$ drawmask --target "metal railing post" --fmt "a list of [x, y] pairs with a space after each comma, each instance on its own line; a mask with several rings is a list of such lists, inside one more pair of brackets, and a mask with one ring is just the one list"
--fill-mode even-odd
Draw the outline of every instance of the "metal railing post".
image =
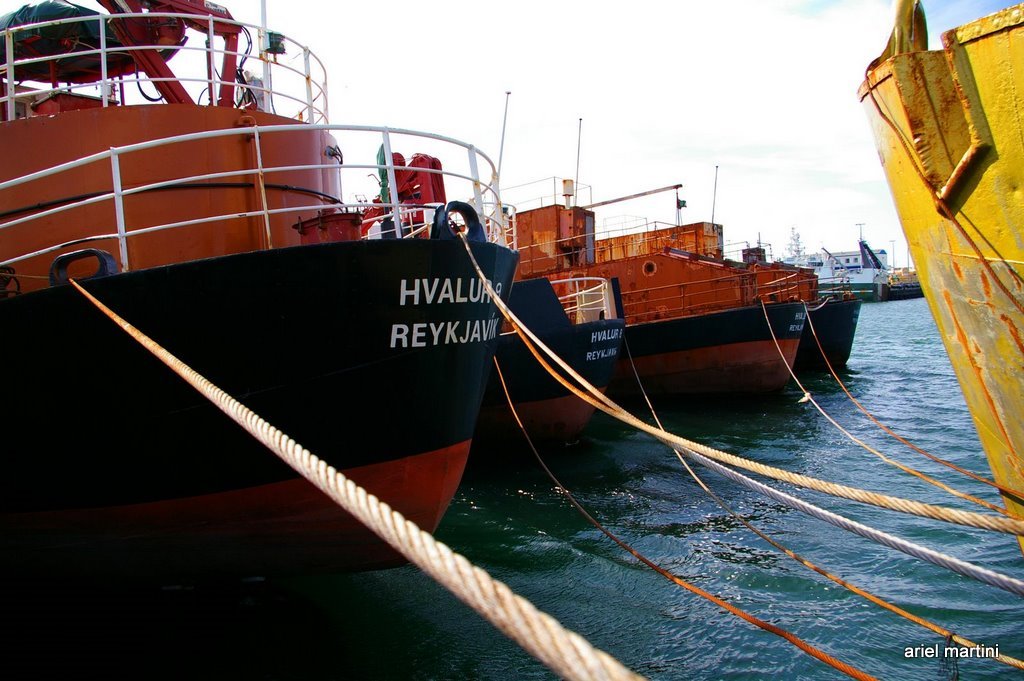
[[100, 44], [101, 78], [100, 92], [102, 100], [102, 108], [108, 107], [108, 103], [110, 88], [107, 59], [106, 23], [103, 16], [101, 14], [97, 19], [99, 32]]
[[[214, 39], [215, 35], [214, 28], [214, 17], [210, 15], [208, 21], [207, 49], [209, 78], [209, 93], [210, 106], [216, 106], [216, 89], [215, 85], [216, 77], [216, 64], [214, 54]], [[228, 75], [224, 73], [224, 78]]]
[[273, 87], [271, 63], [268, 56], [269, 44], [269, 32], [265, 24], [265, 16], [264, 19], [264, 24], [261, 28], [260, 41], [260, 59], [262, 63], [262, 75], [263, 91], [258, 94], [262, 103], [261, 111], [272, 112], [273, 108], [273, 103], [272, 99]]
[[473, 191], [475, 204], [474, 208], [482, 215], [484, 210], [481, 186], [479, 179], [479, 174], [477, 158], [477, 149], [471, 144], [468, 148], [470, 173], [473, 184]]
[[111, 163], [115, 213], [120, 257], [121, 261], [121, 271], [126, 272], [130, 270], [128, 255], [124, 208], [118, 149], [111, 146]]
[[391, 204], [392, 208], [395, 238], [399, 238], [402, 234], [400, 230], [401, 220], [401, 211], [398, 200], [396, 176], [394, 161], [390, 140], [389, 128], [384, 128], [382, 132], [382, 143], [384, 148], [386, 169], [388, 181], [388, 198]]
[[324, 123], [330, 123], [329, 101], [328, 86], [325, 74], [323, 82], [319, 88], [322, 104], [322, 119]]
[[254, 141], [256, 154], [257, 168], [257, 179], [264, 220], [264, 224], [266, 248], [273, 248], [272, 236], [270, 222], [269, 208], [267, 200], [265, 181], [264, 168], [262, 158], [261, 139], [259, 127], [254, 127]]
[[14, 76], [14, 55], [13, 30], [8, 30], [5, 36], [6, 74], [5, 74], [7, 86], [6, 98], [7, 116], [7, 121], [14, 121], [16, 112], [15, 102], [16, 86]]
[[304, 47], [304, 73], [306, 89], [308, 120], [309, 123], [315, 123], [314, 116], [314, 110], [311, 78], [310, 55], [310, 51], [308, 47]]

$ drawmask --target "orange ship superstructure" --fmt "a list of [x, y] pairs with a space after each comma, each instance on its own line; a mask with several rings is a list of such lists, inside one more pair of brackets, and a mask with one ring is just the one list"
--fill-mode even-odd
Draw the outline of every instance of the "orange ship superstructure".
[[517, 277], [591, 276], [618, 280], [626, 323], [625, 347], [630, 357], [621, 359], [609, 389], [610, 393], [631, 394], [639, 390], [630, 361], [635, 365], [645, 390], [674, 394], [765, 392], [781, 389], [788, 381], [804, 324], [804, 306], [785, 281], [792, 277], [786, 272], [765, 267], [762, 273], [721, 259], [721, 227], [710, 223], [676, 226], [635, 235], [598, 239], [594, 227], [594, 213], [586, 208], [554, 205], [517, 213], [516, 226], [521, 262]]

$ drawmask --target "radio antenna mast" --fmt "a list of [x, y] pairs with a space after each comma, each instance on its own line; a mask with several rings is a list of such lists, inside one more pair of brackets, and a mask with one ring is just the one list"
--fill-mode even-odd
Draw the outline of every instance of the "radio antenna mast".
[[582, 118], [579, 118], [578, 142], [577, 149], [577, 159], [575, 179], [575, 186], [579, 188], [579, 178], [578, 180], [579, 172], [580, 153], [581, 141]]
[[499, 179], [500, 181], [503, 155], [503, 151], [505, 136], [507, 121], [508, 105], [509, 101], [510, 91], [505, 91], [506, 98], [503, 122], [499, 155], [499, 159], [497, 171]]
[[713, 195], [712, 211], [711, 216], [711, 223], [714, 224], [715, 204], [716, 204], [717, 190], [718, 165], [716, 165], [715, 168]]

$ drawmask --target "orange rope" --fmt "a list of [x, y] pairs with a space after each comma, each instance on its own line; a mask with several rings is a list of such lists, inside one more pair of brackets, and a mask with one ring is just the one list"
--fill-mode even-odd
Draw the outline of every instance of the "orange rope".
[[[878, 605], [919, 625], [968, 647], [979, 647], [979, 644], [949, 631], [939, 625], [929, 622], [895, 606], [887, 603], [881, 599], [847, 582], [822, 570], [821, 574], [859, 595], [870, 600]], [[554, 378], [573, 394], [582, 399], [597, 406], [597, 402], [590, 402], [589, 395], [558, 373], [553, 368], [541, 355], [529, 337], [513, 322], [512, 324], [516, 332], [535, 358]], [[515, 411], [514, 407], [512, 407], [512, 412], [540, 464], [545, 470], [559, 488], [565, 492], [567, 497], [577, 508], [586, 517], [593, 523], [596, 523], [576, 501], [546, 467], [536, 451], [523, 425]], [[1005, 664], [1024, 670], [1024, 661], [1019, 660], [1010, 656], [1000, 654], [996, 659]], [[820, 570], [812, 565], [812, 563], [785, 549], [778, 543], [771, 542], [771, 540], [765, 537], [770, 543], [784, 551], [789, 555], [811, 569]], [[497, 360], [495, 360], [496, 366], [500, 380], [505, 391], [506, 398], [510, 400], [505, 382], [499, 367], [497, 367]], [[622, 546], [620, 541], [609, 533], [604, 528], [597, 525], [598, 529]], [[631, 547], [623, 545], [623, 548], [637, 555], [638, 559], [643, 560], [643, 558], [634, 553]], [[602, 393], [597, 393], [595, 396], [607, 402], [607, 398]], [[645, 392], [644, 396], [650, 409], [654, 413], [653, 408]], [[652, 566], [652, 568], [658, 570], [657, 566]], [[629, 353], [628, 344], [627, 343], [626, 348]], [[636, 375], [636, 370], [634, 366], [634, 375]], [[654, 414], [656, 421], [658, 415]], [[704, 595], [697, 591], [698, 595]], [[679, 452], [675, 450], [678, 457]], [[674, 581], [671, 576], [668, 577]]]
[[[895, 614], [967, 647], [980, 647], [980, 644], [958, 635], [939, 625], [917, 616], [837, 576], [818, 566], [776, 541], [753, 525], [729, 506], [707, 486], [678, 451], [674, 450], [679, 460], [699, 486], [722, 508], [755, 534], [774, 547], [806, 567], [858, 595]], [[632, 356], [626, 343], [626, 352], [638, 384], [655, 421], [661, 428], [661, 423], [643, 387], [635, 367], [632, 362]], [[995, 659], [1008, 665], [1024, 670], [1024, 661], [1008, 656], [1000, 654]]]
[[527, 440], [537, 460], [546, 473], [581, 515], [597, 529], [623, 549], [662, 576], [679, 586], [723, 608], [732, 614], [760, 628], [783, 638], [806, 653], [853, 678], [866, 681], [877, 679], [822, 651], [791, 633], [744, 611], [739, 608], [669, 572], [640, 553], [606, 528], [590, 514], [586, 510], [548, 468], [534, 446], [514, 407], [498, 362], [496, 357], [494, 363], [512, 413]]
[[[1015, 497], [1024, 504], [1024, 495], [995, 481], [986, 478], [930, 453], [907, 440], [882, 423], [852, 395], [832, 366], [822, 348], [818, 337], [811, 322], [811, 329], [816, 342], [828, 369], [835, 380], [854, 405], [869, 419], [894, 438], [917, 452], [938, 463], [948, 467], [977, 481], [991, 486], [1003, 493]], [[1007, 514], [1005, 510], [996, 508], [1001, 512]]]
[[[810, 401], [825, 419], [851, 440], [867, 451], [875, 455], [885, 462], [934, 486], [944, 490], [952, 495], [972, 502], [1012, 518], [1017, 518], [1004, 509], [987, 501], [955, 489], [942, 482], [886, 456], [879, 451], [856, 437], [844, 428], [824, 410], [804, 387], [795, 374], [791, 366], [786, 362], [790, 375], [804, 395], [803, 401]], [[773, 340], [780, 355], [785, 359], [772, 327], [764, 301], [761, 301], [764, 316]]]

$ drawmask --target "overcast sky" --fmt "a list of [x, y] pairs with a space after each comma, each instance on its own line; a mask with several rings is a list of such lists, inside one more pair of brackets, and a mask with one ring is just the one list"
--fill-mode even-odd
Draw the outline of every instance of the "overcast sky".
[[[364, 3], [303, 0], [265, 0], [269, 27], [309, 46], [328, 67], [331, 122], [400, 127], [439, 133], [475, 144], [501, 165], [505, 200], [527, 208], [543, 195], [551, 203], [555, 178], [574, 178], [584, 187], [581, 205], [682, 183], [683, 223], [713, 219], [724, 226], [726, 244], [768, 242], [777, 258], [784, 255], [794, 227], [807, 249], [853, 250], [861, 233], [875, 249], [894, 250], [896, 265], [906, 265], [906, 247], [857, 90], [868, 63], [882, 51], [891, 30], [890, 0], [757, 0], [586, 2], [521, 0], [505, 3], [453, 1]], [[942, 31], [1012, 4], [1004, 0], [938, 0], [924, 3], [933, 47]], [[597, 229], [637, 218], [673, 222], [676, 198], [670, 192], [597, 209]], [[261, 0], [219, 0], [239, 20], [259, 24]], [[9, 12], [25, 3], [0, 0], [0, 11]], [[506, 139], [500, 145], [508, 90]]]

